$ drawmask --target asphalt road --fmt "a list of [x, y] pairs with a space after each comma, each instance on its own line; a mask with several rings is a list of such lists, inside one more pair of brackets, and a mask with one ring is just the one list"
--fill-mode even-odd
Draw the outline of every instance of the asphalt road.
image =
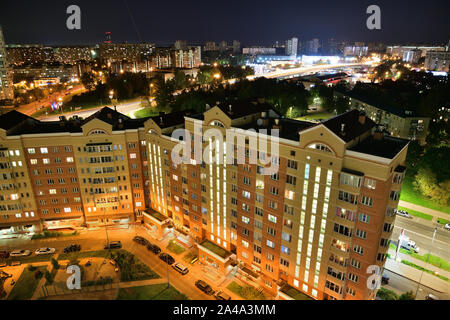
[[399, 295], [408, 291], [412, 291], [414, 294], [417, 292], [417, 296], [416, 300], [425, 300], [426, 295], [430, 294], [430, 293], [435, 295], [443, 300], [448, 300], [450, 299], [449, 295], [445, 293], [441, 293], [430, 288], [420, 285], [418, 290], [418, 283], [406, 278], [401, 275], [392, 272], [386, 269], [383, 274], [387, 275], [390, 279], [388, 285], [383, 285], [383, 287], [394, 291]]
[[[405, 229], [404, 234], [416, 243], [419, 248], [419, 254], [423, 255], [430, 252], [434, 255], [438, 256], [450, 261], [450, 230], [444, 229], [442, 225], [422, 220], [423, 219], [414, 219], [397, 216], [395, 221], [394, 228], [391, 239], [397, 241], [402, 229]], [[433, 245], [432, 244], [433, 233], [436, 226], [437, 228], [435, 239]]]
[[[214, 300], [214, 298], [205, 294], [195, 286], [195, 280], [202, 279], [208, 282], [208, 278], [203, 278], [196, 272], [190, 272], [184, 276], [175, 271], [171, 266], [168, 267], [158, 256], [149, 251], [143, 246], [135, 243], [132, 239], [137, 233], [132, 226], [128, 229], [117, 228], [113, 229], [108, 228], [108, 233], [110, 241], [120, 240], [123, 244], [123, 248], [136, 255], [138, 258], [161, 276], [166, 277], [169, 272], [169, 283], [192, 300]], [[82, 245], [82, 251], [102, 250], [106, 241], [105, 229], [100, 230], [88, 231], [78, 236], [51, 239], [29, 240], [20, 240], [16, 239], [10, 240], [1, 240], [0, 245], [2, 248], [6, 247], [11, 251], [15, 249], [26, 249], [34, 252], [37, 248], [44, 247], [51, 247], [56, 249], [56, 253], [62, 253], [64, 248], [73, 243]], [[181, 262], [186, 265], [182, 260]]]
[[[87, 109], [89, 110], [82, 110], [71, 112], [67, 112], [63, 114], [49, 117], [44, 116], [39, 118], [42, 121], [59, 121], [59, 116], [63, 115], [68, 118], [74, 115], [78, 115], [80, 117], [84, 118], [88, 117], [103, 108], [103, 105], [102, 107]], [[130, 118], [134, 118], [134, 113], [139, 110], [142, 109], [140, 101], [136, 101], [132, 102], [119, 104], [116, 107], [118, 112], [125, 114], [130, 114]], [[107, 106], [113, 110], [114, 106]]]

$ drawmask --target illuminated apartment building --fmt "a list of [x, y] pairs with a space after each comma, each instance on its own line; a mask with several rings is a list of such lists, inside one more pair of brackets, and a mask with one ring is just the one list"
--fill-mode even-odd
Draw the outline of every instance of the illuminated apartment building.
[[0, 27], [0, 100], [10, 100], [14, 99], [14, 91], [12, 73], [7, 56], [3, 34], [1, 26]]
[[[375, 292], [367, 287], [368, 265], [384, 266], [405, 170], [404, 165], [408, 140], [386, 136], [378, 131], [375, 123], [358, 110], [353, 110], [318, 124], [281, 118], [267, 104], [236, 104], [210, 107], [204, 113], [180, 112], [143, 119], [132, 120], [107, 108], [83, 121], [46, 124], [16, 113], [0, 116], [0, 147], [3, 151], [4, 173], [19, 172], [18, 176], [3, 176], [2, 185], [21, 183], [21, 191], [11, 197], [11, 190], [3, 189], [0, 194], [11, 199], [1, 208], [0, 227], [76, 219], [95, 224], [104, 219], [142, 220], [146, 227], [162, 237], [173, 231], [172, 225], [184, 234], [186, 240], [197, 244], [200, 262], [221, 273], [230, 273], [232, 260], [237, 260], [249, 280], [281, 299], [292, 299], [292, 292], [298, 291], [316, 299], [374, 299]], [[213, 145], [226, 150], [231, 141], [208, 138], [209, 129], [215, 129], [219, 135], [234, 134], [245, 148], [245, 163], [223, 164], [232, 157], [231, 153], [218, 154], [207, 147]], [[279, 154], [270, 143], [266, 152], [254, 146], [253, 137], [268, 138], [257, 129], [279, 129]], [[172, 149], [190, 145], [193, 150], [184, 156], [185, 164], [172, 163]], [[214, 162], [199, 161], [195, 153], [198, 149], [214, 157]], [[250, 164], [248, 160], [256, 155], [270, 161], [267, 165]], [[277, 164], [280, 170], [270, 175], [264, 175], [264, 170]], [[65, 184], [59, 185], [58, 168], [62, 168]], [[62, 200], [69, 197], [69, 204], [52, 204], [52, 199]], [[173, 137], [175, 129], [186, 129], [182, 134]], [[48, 168], [53, 171], [46, 176]]]
[[[376, 130], [376, 124], [359, 111], [354, 110], [320, 124], [281, 119], [272, 110], [251, 105], [216, 106], [202, 114], [185, 117], [185, 126], [195, 137], [211, 128], [222, 130], [229, 129], [247, 135], [250, 128], [280, 128], [280, 157], [272, 160], [280, 164], [279, 173], [270, 176], [261, 174], [264, 168], [257, 165], [230, 165], [197, 163], [192, 156], [190, 164], [172, 165], [170, 158], [171, 150], [179, 141], [169, 136], [174, 128], [163, 122], [147, 121], [149, 156], [149, 174], [151, 178], [151, 203], [155, 212], [150, 216], [144, 217], [149, 224], [157, 223], [162, 233], [166, 217], [171, 219], [177, 228], [182, 229], [198, 242], [199, 261], [225, 273], [231, 270], [231, 260], [235, 258], [245, 265], [249, 277], [269, 291], [283, 299], [289, 299], [286, 288], [292, 287], [317, 299], [374, 299], [375, 292], [367, 288], [367, 267], [373, 265], [384, 266], [405, 168], [403, 166], [407, 149], [407, 140], [384, 136]], [[206, 145], [216, 142], [203, 139]], [[179, 120], [176, 125], [183, 126]]]
[[108, 108], [106, 108], [83, 120], [77, 119], [48, 122], [39, 121], [15, 111], [0, 116], [0, 196], [3, 200], [0, 206], [0, 237], [13, 233], [39, 232], [44, 227], [48, 229], [75, 226], [134, 221], [145, 207], [144, 173], [146, 164], [145, 143], [142, 120], [133, 120]]

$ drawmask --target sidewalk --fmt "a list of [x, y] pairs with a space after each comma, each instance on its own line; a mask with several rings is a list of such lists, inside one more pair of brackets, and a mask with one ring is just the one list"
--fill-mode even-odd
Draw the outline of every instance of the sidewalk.
[[[398, 257], [403, 260], [406, 260], [417, 265], [429, 270], [436, 272], [445, 277], [449, 279], [450, 279], [450, 272], [446, 270], [440, 268], [436, 266], [426, 262], [413, 257], [413, 256], [399, 252]], [[390, 253], [392, 257], [395, 257], [395, 250], [391, 249], [389, 249], [389, 253]], [[449, 285], [450, 287], [450, 282]]]
[[418, 282], [422, 285], [426, 286], [435, 290], [443, 293], [450, 294], [450, 287], [449, 283], [435, 276], [425, 272], [419, 270], [391, 259], [387, 259], [385, 266], [385, 270], [386, 269], [393, 272], [403, 276], [413, 281]]
[[398, 205], [402, 207], [428, 214], [433, 216], [433, 221], [436, 221], [438, 217], [439, 218], [450, 220], [450, 214], [436, 210], [428, 208], [418, 205], [400, 200]]

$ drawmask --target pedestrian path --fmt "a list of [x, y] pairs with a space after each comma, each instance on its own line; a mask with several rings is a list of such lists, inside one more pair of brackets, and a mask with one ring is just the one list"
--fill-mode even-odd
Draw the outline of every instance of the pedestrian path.
[[[403, 260], [406, 260], [417, 265], [429, 270], [436, 272], [441, 275], [449, 279], [450, 279], [450, 272], [446, 270], [440, 268], [436, 266], [426, 262], [413, 257], [413, 256], [399, 252], [398, 257]], [[395, 257], [395, 251], [392, 249], [390, 249], [389, 252], [391, 255], [391, 257]]]
[[433, 216], [433, 221], [435, 221], [439, 218], [450, 220], [450, 214], [448, 214], [444, 212], [432, 209], [418, 205], [408, 202], [400, 200], [399, 202], [399, 206], [407, 208], [413, 210], [428, 214]]
[[443, 293], [450, 294], [450, 287], [449, 282], [443, 280], [433, 275], [419, 270], [392, 259], [387, 259], [385, 266], [385, 270], [386, 269], [402, 276], [416, 282], [420, 282], [421, 285], [426, 286], [435, 290]]

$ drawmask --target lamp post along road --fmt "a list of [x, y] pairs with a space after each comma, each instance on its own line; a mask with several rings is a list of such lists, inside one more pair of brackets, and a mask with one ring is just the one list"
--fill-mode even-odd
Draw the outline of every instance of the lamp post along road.
[[[431, 244], [428, 255], [426, 261], [427, 264], [429, 259], [431, 252], [435, 238], [436, 232], [437, 232], [437, 228], [434, 228], [434, 230]], [[424, 271], [423, 269], [418, 283], [418, 284], [415, 295], [415, 298], [417, 298], [417, 296], [419, 289], [421, 281], [423, 276]]]

